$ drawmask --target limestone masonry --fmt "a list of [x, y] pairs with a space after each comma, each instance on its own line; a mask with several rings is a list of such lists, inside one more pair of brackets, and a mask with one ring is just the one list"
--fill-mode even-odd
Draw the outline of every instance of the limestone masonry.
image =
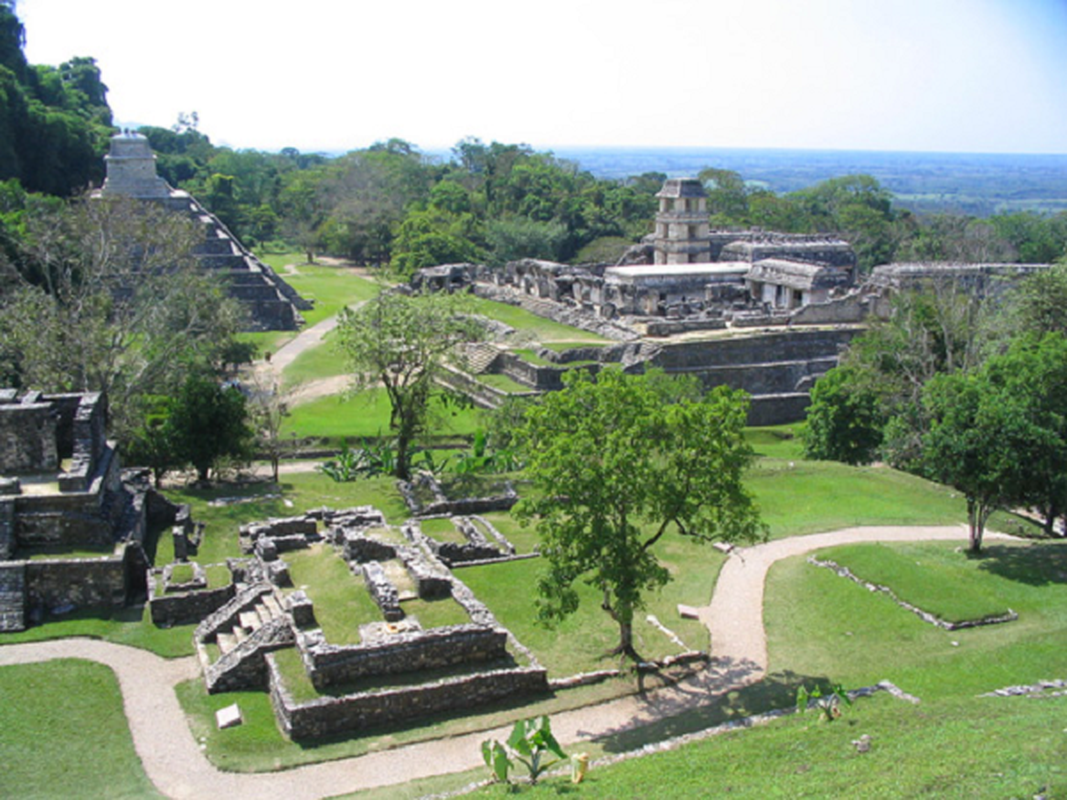
[[76, 607], [121, 606], [144, 596], [147, 560], [142, 545], [150, 519], [163, 520], [174, 516], [177, 509], [150, 490], [144, 471], [122, 471], [113, 444], [106, 440], [107, 399], [99, 393], [47, 394], [0, 389], [0, 631], [22, 630], [29, 622]]
[[248, 311], [251, 330], [293, 330], [304, 323], [299, 311], [311, 309], [311, 305], [269, 267], [247, 250], [217, 218], [188, 193], [169, 186], [156, 172], [156, 158], [146, 138], [137, 133], [123, 133], [112, 137], [110, 152], [105, 158], [107, 174], [100, 196], [122, 196], [159, 204], [176, 213], [185, 214], [204, 227], [205, 240], [197, 249], [196, 255], [203, 269], [219, 277], [230, 295], [241, 302]]
[[[876, 267], [868, 280], [858, 283], [856, 254], [849, 243], [833, 236], [785, 234], [756, 230], [709, 230], [704, 186], [695, 178], [668, 179], [660, 192], [654, 232], [628, 250], [616, 264], [569, 265], [524, 258], [494, 269], [472, 264], [448, 264], [420, 270], [411, 281], [413, 290], [469, 291], [620, 342], [618, 346], [537, 351], [537, 364], [495, 344], [469, 346], [463, 364], [449, 371], [442, 381], [484, 406], [497, 407], [509, 396], [561, 389], [561, 375], [575, 364], [594, 372], [609, 363], [636, 372], [653, 366], [669, 373], [696, 375], [707, 388], [724, 384], [751, 394], [749, 424], [768, 425], [802, 420], [814, 381], [837, 363], [839, 353], [864, 327], [868, 317], [888, 315], [891, 294], [946, 282], [967, 292], [999, 292], [1013, 280], [1049, 265], [979, 264], [892, 264]], [[507, 392], [478, 380], [480, 374], [502, 374], [528, 390]], [[505, 346], [512, 331], [493, 331], [498, 342]]]

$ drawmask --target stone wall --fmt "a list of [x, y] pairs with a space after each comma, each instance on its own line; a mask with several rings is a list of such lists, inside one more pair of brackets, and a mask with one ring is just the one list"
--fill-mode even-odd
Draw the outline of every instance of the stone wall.
[[503, 630], [467, 624], [398, 634], [370, 645], [339, 646], [329, 644], [308, 633], [298, 635], [297, 641], [303, 655], [312, 682], [319, 691], [330, 686], [348, 683], [370, 676], [416, 672], [462, 664], [492, 661], [506, 657], [507, 633]]
[[15, 521], [15, 504], [13, 498], [0, 498], [0, 561], [5, 561], [14, 557], [16, 546]]
[[[548, 366], [531, 364], [515, 354], [509, 353], [502, 353], [498, 361], [499, 367], [495, 370], [504, 374], [523, 385], [539, 391], [555, 391], [563, 388], [562, 375], [568, 371], [567, 367]], [[600, 364], [591, 364], [578, 367], [595, 373], [600, 369]]]
[[70, 605], [80, 608], [91, 607], [115, 607], [124, 605], [127, 599], [127, 573], [123, 554], [98, 558], [24, 561], [26, 606], [34, 610], [47, 610]]
[[15, 534], [18, 547], [47, 547], [70, 548], [81, 546], [111, 544], [114, 535], [111, 521], [102, 514], [100, 506], [103, 496], [82, 493], [34, 496], [22, 495], [15, 498]]
[[531, 667], [490, 671], [416, 686], [361, 693], [297, 704], [285, 688], [273, 657], [268, 654], [266, 658], [269, 675], [271, 701], [284, 733], [296, 740], [305, 740], [340, 734], [458, 709], [468, 709], [498, 700], [548, 691], [547, 672], [541, 667]]
[[756, 396], [751, 398], [747, 421], [747, 425], [758, 427], [784, 424], [805, 419], [806, 410], [810, 402], [810, 395], [805, 392], [772, 395]]
[[198, 623], [221, 608], [235, 596], [236, 590], [232, 583], [220, 588], [160, 595], [154, 595], [155, 581], [150, 575], [148, 579], [149, 593], [149, 604], [151, 619], [156, 626], [165, 628], [173, 626]]
[[58, 469], [59, 459], [56, 433], [57, 417], [50, 403], [2, 403], [0, 407], [0, 474], [8, 475], [37, 472], [53, 472]]

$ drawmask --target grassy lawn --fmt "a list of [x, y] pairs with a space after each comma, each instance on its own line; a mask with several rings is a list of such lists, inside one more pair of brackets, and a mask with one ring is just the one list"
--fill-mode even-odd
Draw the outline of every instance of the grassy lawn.
[[315, 617], [329, 644], [352, 645], [361, 643], [359, 625], [382, 620], [382, 614], [360, 577], [353, 574], [346, 563], [329, 545], [318, 544], [306, 549], [286, 553], [284, 557], [290, 567], [290, 573], [294, 587], [305, 591], [313, 602]]
[[774, 539], [859, 525], [957, 524], [966, 518], [964, 500], [949, 488], [887, 468], [855, 468], [834, 462], [792, 461], [765, 457], [757, 461], [746, 482], [754, 494]]
[[[302, 312], [308, 327], [335, 315], [347, 305], [369, 299], [377, 295], [381, 287], [374, 281], [356, 274], [350, 268], [304, 263], [304, 253], [267, 254], [260, 259], [270, 266], [306, 299], [314, 301], [314, 309]], [[290, 264], [294, 265], [299, 274], [290, 274], [284, 268]]]
[[961, 559], [956, 546], [948, 550], [938, 543], [917, 543], [890, 546], [879, 544], [845, 546], [834, 549], [833, 560], [866, 581], [891, 588], [899, 598], [948, 622], [958, 622], [1005, 614], [1008, 609], [975, 578], [972, 560]]
[[[585, 584], [576, 584], [581, 599], [578, 611], [551, 630], [536, 623], [534, 600], [537, 595], [537, 579], [544, 565], [538, 560], [523, 560], [465, 568], [455, 572], [493, 612], [504, 626], [509, 628], [523, 644], [531, 649], [553, 678], [586, 671], [616, 667], [619, 659], [608, 654], [618, 642], [618, 628], [600, 607], [597, 592]], [[675, 536], [662, 541], [657, 550], [674, 578], [658, 595], [648, 598], [648, 607], [635, 617], [634, 638], [637, 650], [644, 658], [659, 658], [680, 651], [665, 635], [646, 621], [646, 614], [654, 614], [665, 626], [673, 631], [692, 649], [708, 649], [708, 631], [697, 621], [680, 619], [676, 604], [706, 605], [724, 558], [717, 550]]]
[[467, 539], [455, 526], [450, 518], [426, 519], [420, 522], [420, 528], [424, 534], [440, 542], [449, 542], [459, 544], [463, 544], [467, 543]]
[[585, 345], [587, 343], [611, 343], [607, 338], [579, 329], [564, 325], [531, 313], [519, 307], [480, 298], [471, 297], [471, 304], [474, 312], [502, 322], [542, 342], [567, 342], [569, 346]]
[[160, 797], [141, 766], [125, 719], [118, 682], [109, 667], [81, 660], [63, 659], [44, 663], [0, 667], [0, 758], [4, 766], [0, 773], [0, 796], [49, 798], [74, 797], [142, 798]]
[[283, 371], [283, 385], [287, 388], [292, 388], [300, 384], [320, 379], [349, 374], [345, 357], [336, 345], [336, 331], [330, 331], [320, 345], [306, 350], [296, 357]]
[[511, 393], [528, 393], [533, 391], [530, 387], [520, 383], [508, 376], [503, 374], [485, 373], [477, 376], [477, 380], [492, 388]]
[[[1024, 698], [937, 701], [915, 707], [881, 693], [874, 698], [858, 700], [842, 720], [831, 724], [821, 723], [811, 714], [786, 718], [752, 730], [731, 732], [671, 751], [591, 770], [581, 787], [572, 787], [567, 778], [553, 778], [533, 787], [521, 786], [516, 795], [548, 797], [572, 793], [581, 797], [614, 798], [695, 797], [767, 798], [822, 797], [878, 798], [921, 797], [997, 798], [1047, 796], [1062, 797], [1067, 790], [1067, 738], [1063, 733], [1062, 703], [1030, 701]], [[850, 742], [865, 733], [873, 739], [869, 753], [859, 754]], [[492, 785], [475, 796], [499, 796], [502, 787]]]
[[[516, 553], [523, 554], [534, 552], [539, 539], [535, 529], [532, 525], [523, 527], [515, 517], [506, 512], [491, 512], [479, 515], [491, 523], [516, 549]], [[523, 490], [520, 485], [517, 489], [521, 495]]]
[[175, 658], [194, 654], [192, 635], [195, 625], [178, 626], [162, 630], [151, 623], [146, 607], [135, 606], [127, 608], [78, 610], [61, 616], [46, 616], [43, 624], [30, 627], [20, 632], [0, 634], [0, 645], [53, 639], [76, 636], [84, 636], [145, 649], [165, 658]]
[[[351, 444], [363, 437], [389, 436], [390, 405], [384, 389], [368, 389], [350, 398], [337, 396], [321, 398], [295, 407], [286, 422], [283, 436], [293, 434], [300, 438], [319, 437], [337, 441], [347, 438]], [[458, 407], [444, 403], [438, 395], [430, 404], [436, 421], [431, 427], [433, 439], [438, 439], [472, 435], [481, 425], [481, 411], [471, 407]]]
[[[968, 573], [972, 587], [989, 597], [994, 605], [1015, 609], [1020, 619], [1011, 623], [948, 632], [930, 625], [880, 595], [872, 594], [826, 570], [813, 567], [801, 558], [782, 560], [771, 569], [764, 603], [771, 672], [828, 677], [850, 686], [868, 685], [886, 677], [919, 697], [954, 696], [970, 697], [1007, 685], [1067, 676], [1067, 659], [1061, 643], [1067, 638], [1067, 542], [1036, 544], [997, 544], [987, 547], [984, 557], [973, 559], [955, 551], [954, 543], [928, 543], [919, 549], [923, 563], [948, 565], [957, 574]], [[898, 554], [916, 553], [909, 544]], [[822, 552], [833, 559], [836, 547]]]
[[412, 599], [401, 602], [401, 607], [405, 615], [417, 618], [424, 630], [470, 623], [470, 618], [465, 609], [450, 597], [431, 601], [416, 599]]

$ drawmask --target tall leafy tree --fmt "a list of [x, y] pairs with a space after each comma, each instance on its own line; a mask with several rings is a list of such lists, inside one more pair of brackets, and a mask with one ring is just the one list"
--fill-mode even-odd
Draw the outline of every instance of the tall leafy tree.
[[481, 327], [474, 319], [461, 313], [462, 297], [440, 293], [411, 296], [395, 292], [385, 292], [354, 310], [343, 310], [338, 328], [340, 346], [350, 362], [357, 388], [383, 386], [391, 404], [390, 426], [396, 438], [396, 477], [405, 479], [410, 476], [410, 463], [413, 445], [426, 428], [429, 418], [429, 405], [436, 378], [458, 343], [478, 340], [483, 334]]
[[109, 397], [113, 424], [120, 435], [137, 424], [140, 397], [175, 391], [190, 371], [219, 368], [242, 321], [237, 303], [224, 297], [219, 285], [200, 271], [191, 253], [204, 232], [182, 216], [129, 199], [80, 199], [55, 209], [43, 209], [25, 218], [24, 269], [0, 301], [0, 338], [20, 385], [55, 391], [105, 391]]
[[178, 462], [193, 464], [199, 481], [208, 481], [212, 470], [223, 457], [243, 458], [248, 456], [253, 434], [248, 425], [245, 397], [237, 389], [225, 387], [209, 376], [193, 374], [186, 379], [170, 406], [165, 428]]
[[748, 397], [720, 386], [699, 401], [672, 391], [655, 376], [628, 376], [617, 370], [605, 370], [595, 378], [580, 370], [565, 374], [565, 390], [549, 394], [529, 409], [517, 437], [535, 490], [518, 506], [521, 518], [536, 521], [547, 569], [539, 581], [538, 615], [548, 622], [574, 613], [580, 600], [574, 584], [582, 580], [598, 591], [602, 607], [619, 626], [619, 643], [614, 652], [637, 658], [633, 638], [633, 619], [645, 596], [668, 582], [669, 574], [656, 557], [656, 545], [672, 534], [707, 542], [718, 540], [753, 542], [767, 532], [741, 479], [753, 456], [743, 437]]

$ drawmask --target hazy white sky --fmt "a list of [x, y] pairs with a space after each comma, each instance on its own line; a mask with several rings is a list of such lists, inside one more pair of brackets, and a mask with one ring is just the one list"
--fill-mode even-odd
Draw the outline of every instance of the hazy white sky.
[[180, 112], [198, 111], [201, 130], [218, 144], [261, 149], [350, 150], [397, 135], [427, 149], [448, 147], [466, 135], [543, 147], [571, 145], [627, 145], [1067, 153], [1067, 0], [461, 0], [181, 0], [18, 0], [17, 11], [27, 30], [26, 52], [30, 62], [56, 65], [78, 54], [97, 58], [117, 122], [171, 126]]

